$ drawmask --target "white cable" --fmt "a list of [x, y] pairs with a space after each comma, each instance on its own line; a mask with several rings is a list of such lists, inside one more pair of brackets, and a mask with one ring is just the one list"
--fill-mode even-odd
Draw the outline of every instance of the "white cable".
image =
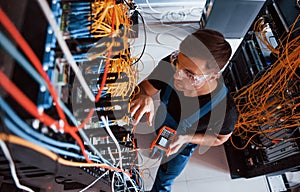
[[[116, 173], [119, 174], [121, 173], [115, 172], [113, 172], [113, 174], [111, 182], [111, 186], [112, 192], [114, 192], [114, 185], [115, 175]], [[120, 162], [121, 161], [119, 161], [116, 166], [119, 166]]]
[[138, 192], [138, 190], [136, 186], [133, 182], [131, 178], [130, 179], [129, 175], [125, 174], [122, 175], [125, 175], [125, 178], [126, 176], [134, 188], [135, 191]]
[[150, 9], [151, 10], [156, 13], [163, 13], [152, 8], [151, 4], [150, 4], [149, 0], [146, 0], [146, 2], [148, 6]]
[[172, 10], [167, 12], [166, 17], [168, 21], [184, 21], [187, 17], [189, 14], [189, 12], [186, 13], [186, 11], [189, 11], [186, 9], [179, 9], [177, 10]]
[[86, 187], [83, 189], [78, 192], [84, 192], [85, 191], [91, 187], [97, 182], [110, 171], [108, 170], [99, 177], [91, 183]]
[[[79, 129], [78, 131], [81, 137], [87, 144], [90, 149], [93, 150], [94, 153], [105, 163], [110, 165], [108, 161], [105, 159], [104, 158], [101, 154], [91, 142], [86, 134], [83, 129]], [[77, 127], [78, 127], [77, 123], [76, 126]]]
[[178, 28], [171, 25], [169, 25], [161, 23], [162, 25], [168, 27], [172, 27], [172, 29], [169, 29], [161, 31], [156, 31], [152, 30], [150, 26], [148, 24], [146, 20], [147, 19], [144, 19], [144, 23], [147, 31], [155, 34], [163, 33], [172, 31], [178, 29]]
[[65, 56], [72, 68], [79, 81], [90, 100], [93, 102], [95, 101], [95, 98], [93, 94], [89, 88], [85, 80], [70, 51], [65, 41], [57, 24], [55, 20], [55, 17], [50, 8], [46, 0], [38, 0], [39, 3], [49, 23], [53, 30], [59, 44]]
[[[161, 31], [155, 31], [151, 29], [151, 28], [147, 23], [146, 19], [144, 17], [143, 13], [146, 13], [147, 15], [147, 13], [143, 11], [139, 11], [139, 12], [144, 19], [145, 29], [143, 30], [145, 30], [152, 33], [157, 34], [168, 32], [178, 29], [177, 27], [174, 27], [171, 25], [163, 24], [161, 21], [161, 24], [167, 27], [173, 27], [172, 29], [169, 29]], [[156, 18], [154, 19], [161, 20], [162, 18], [162, 17], [160, 18]], [[152, 16], [149, 12], [148, 14], [149, 14]]]
[[[112, 192], [115, 192], [114, 188], [115, 178], [115, 174], [118, 172], [114, 172], [112, 177], [111, 184], [111, 188]], [[130, 175], [128, 175], [125, 173], [122, 174], [125, 175], [128, 179], [134, 188], [136, 192], [138, 192], [138, 189], [137, 189], [135, 184], [134, 184], [132, 180], [129, 176]], [[121, 165], [121, 160], [117, 163]], [[101, 118], [103, 117], [104, 118], [102, 115]], [[104, 123], [103, 119], [102, 120]], [[125, 180], [124, 182], [126, 182]]]
[[177, 36], [174, 34], [167, 32], [163, 33], [161, 33], [156, 35], [156, 39], [155, 37], [157, 43], [160, 45], [168, 45], [165, 43], [160, 42], [160, 40], [159, 40], [161, 35], [169, 35], [169, 36], [174, 38], [178, 40], [179, 42], [183, 41], [183, 37], [182, 39]]
[[[201, 16], [203, 12], [203, 8], [197, 7], [194, 7], [190, 8], [190, 12], [189, 10], [190, 15], [197, 17], [195, 16], [200, 17], [201, 17]], [[194, 10], [199, 10], [199, 14], [193, 14]]]
[[[199, 7], [185, 8], [185, 6], [182, 7], [184, 8], [172, 10], [161, 12], [159, 12], [153, 9], [149, 3], [148, 5], [149, 9], [153, 11], [152, 12], [148, 12], [143, 9], [142, 7], [138, 7], [143, 13], [149, 15], [156, 20], [160, 21], [162, 25], [165, 22], [161, 21], [161, 20], [165, 19], [172, 22], [181, 21], [182, 21], [186, 20], [188, 15], [192, 16], [193, 17], [198, 17], [200, 18], [202, 14], [203, 8]], [[193, 13], [194, 11], [195, 10], [199, 10], [198, 14]], [[159, 16], [156, 15], [159, 14]]]
[[[176, 47], [169, 45], [171, 46], [164, 44], [163, 45], [159, 45], [163, 48], [168, 49], [172, 52], [173, 51], [178, 50], [178, 47]], [[154, 48], [158, 46], [157, 45], [156, 43], [147, 43], [148, 48], [149, 46], [153, 46]]]
[[12, 158], [10, 153], [4, 141], [0, 139], [0, 141], [1, 149], [2, 149], [5, 156], [9, 163], [10, 171], [11, 169], [11, 174], [15, 183], [18, 188], [26, 191], [33, 192], [34, 192], [33, 190], [21, 184], [20, 184], [16, 171], [15, 165]]
[[116, 145], [118, 150], [120, 165], [120, 169], [122, 169], [122, 158], [120, 146], [117, 140], [111, 130], [108, 123], [108, 117], [105, 118], [104, 116], [101, 116], [101, 120], [102, 120], [108, 133]]
[[114, 184], [115, 180], [114, 182], [115, 178], [115, 173], [114, 171], [111, 181], [111, 188], [112, 192], [116, 191], [114, 189]]
[[[110, 165], [108, 161], [105, 160], [101, 154], [91, 142], [86, 134], [83, 129], [79, 129], [78, 131], [81, 137], [87, 144], [90, 149], [93, 150], [94, 153], [105, 163]], [[77, 127], [79, 126], [75, 118], [68, 108], [67, 108], [63, 102], [59, 99], [59, 104], [62, 106], [63, 110], [70, 119], [73, 124]]]
[[142, 177], [141, 176], [141, 175], [138, 170], [135, 169], [135, 170], [139, 177], [140, 179], [141, 185], [140, 189], [141, 187], [142, 191], [146, 191], [144, 189], [144, 181]]
[[110, 147], [108, 147], [108, 151], [111, 158], [113, 162], [113, 165], [115, 165], [116, 161], [112, 154]]

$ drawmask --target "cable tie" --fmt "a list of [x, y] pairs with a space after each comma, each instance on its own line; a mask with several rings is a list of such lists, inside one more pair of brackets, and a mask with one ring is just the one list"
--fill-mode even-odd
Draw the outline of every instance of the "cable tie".
[[38, 107], [37, 108], [38, 114], [41, 115], [42, 115], [44, 111], [44, 107], [40, 106]]
[[51, 124], [49, 127], [56, 133], [58, 133], [58, 132], [57, 128], [55, 124]]
[[46, 88], [43, 84], [41, 87], [40, 85], [40, 90], [41, 92], [45, 92], [46, 90]]
[[[64, 129], [65, 124], [63, 120], [61, 118], [58, 123], [59, 123], [59, 127], [60, 131]], [[63, 132], [62, 131], [62, 133], [63, 133]]]

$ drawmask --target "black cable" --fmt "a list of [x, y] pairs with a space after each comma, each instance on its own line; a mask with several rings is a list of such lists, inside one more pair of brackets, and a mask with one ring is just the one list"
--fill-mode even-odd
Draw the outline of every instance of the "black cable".
[[127, 0], [123, 0], [123, 3], [124, 1], [126, 5], [127, 3], [127, 6], [131, 9], [129, 10], [134, 10], [136, 6], [135, 5], [132, 1], [130, 4]]
[[146, 47], [147, 37], [145, 23], [143, 16], [141, 15], [139, 11], [135, 10], [141, 18], [144, 30], [144, 44], [143, 49], [140, 56], [139, 57], [132, 65], [134, 65], [138, 62], [139, 62], [145, 51]]

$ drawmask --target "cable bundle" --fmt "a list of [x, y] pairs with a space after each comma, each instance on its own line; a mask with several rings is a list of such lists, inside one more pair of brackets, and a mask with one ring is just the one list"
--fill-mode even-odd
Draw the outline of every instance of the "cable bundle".
[[[291, 40], [289, 38], [292, 32], [282, 39], [280, 40], [285, 43], [285, 45], [281, 44], [276, 48], [271, 48], [269, 43], [266, 43], [266, 38], [263, 31], [260, 31], [260, 38], [279, 59], [267, 69], [262, 76], [256, 78], [253, 83], [240, 89], [234, 98], [239, 110], [240, 115], [233, 134], [247, 141], [244, 146], [238, 147], [234, 144], [232, 138], [231, 139], [233, 145], [239, 149], [245, 149], [250, 142], [257, 145], [261, 143], [256, 143], [254, 139], [257, 136], [266, 137], [273, 144], [283, 141], [294, 140], [298, 138], [293, 135], [300, 125], [300, 81], [300, 59], [299, 55], [300, 51], [300, 38], [299, 36]], [[288, 133], [285, 137], [273, 137], [269, 135], [283, 130]], [[264, 30], [261, 27], [263, 23], [262, 20], [258, 20], [259, 27], [255, 28], [259, 30]], [[299, 17], [298, 17], [295, 23], [298, 21]]]
[[[74, 10], [68, 18], [70, 22], [68, 26], [61, 22], [61, 30], [72, 30], [72, 38], [65, 41], [57, 26], [60, 21], [56, 13], [51, 12], [46, 1], [38, 0], [50, 24], [48, 39], [45, 46], [45, 54], [52, 53], [51, 57], [56, 60], [44, 60], [43, 66], [28, 44], [2, 11], [0, 21], [19, 46], [22, 53], [1, 33], [1, 45], [20, 65], [33, 79], [40, 87], [40, 93], [48, 93], [45, 99], [52, 98], [50, 107], [54, 112], [54, 117], [47, 111], [45, 105], [38, 106], [32, 101], [8, 78], [4, 72], [0, 71], [1, 86], [11, 98], [20, 105], [30, 116], [26, 121], [21, 119], [1, 96], [0, 101], [1, 109], [6, 112], [0, 115], [3, 123], [16, 137], [9, 135], [1, 135], [1, 140], [28, 147], [54, 159], [59, 163], [72, 166], [104, 168], [115, 172], [114, 174], [118, 179], [122, 178], [125, 183], [123, 187], [133, 188], [136, 192], [139, 188], [129, 173], [132, 162], [136, 160], [136, 151], [133, 147], [132, 126], [129, 125], [128, 108], [129, 98], [136, 84], [136, 75], [135, 70], [132, 66], [133, 60], [130, 55], [127, 39], [129, 20], [124, 21], [126, 14], [119, 16], [127, 10], [124, 4], [119, 4], [108, 13], [112, 15], [101, 22], [109, 22], [110, 30], [105, 40], [98, 42], [99, 38], [92, 36], [83, 36], [76, 38], [76, 29], [89, 24], [81, 23], [77, 27], [76, 22], [86, 19], [90, 20], [93, 14], [87, 15], [89, 2], [73, 2], [68, 6]], [[103, 141], [108, 142], [110, 148], [100, 149], [104, 146], [94, 146], [95, 138], [88, 137], [87, 132], [89, 128], [106, 130], [110, 135], [99, 139], [99, 145]], [[61, 94], [61, 88], [65, 86], [69, 87], [73, 86], [72, 78], [75, 78], [74, 85], [76, 96], [73, 101], [69, 97], [62, 101]], [[81, 105], [80, 112], [84, 114], [81, 118], [77, 118], [75, 109], [72, 114], [65, 103], [76, 101], [72, 107]], [[103, 118], [99, 120], [100, 116], [108, 116], [118, 110], [121, 115], [116, 119]], [[128, 158], [120, 152], [132, 153], [133, 159]], [[51, 76], [50, 68], [58, 72], [58, 76]], [[53, 41], [54, 33], [61, 48], [57, 48], [56, 41]], [[84, 105], [84, 100], [88, 101], [94, 105]], [[122, 167], [125, 161], [130, 161], [126, 167]], [[113, 130], [123, 133], [118, 136]], [[118, 143], [126, 145], [120, 147]], [[73, 162], [65, 160], [71, 158]], [[121, 126], [126, 127], [120, 131]], [[112, 158], [106, 158], [108, 154]], [[84, 149], [89, 146], [89, 150]], [[95, 4], [101, 3], [97, 1]], [[70, 46], [74, 43], [74, 47]]]
[[126, 37], [131, 29], [129, 15], [129, 7], [124, 3], [120, 3], [116, 4], [115, 0], [110, 0], [104, 1], [100, 0], [96, 0], [92, 5], [92, 12], [93, 16], [92, 20], [93, 22], [91, 26], [91, 31], [94, 35], [96, 37], [106, 37], [111, 35], [114, 37]]
[[271, 41], [267, 38], [266, 33], [269, 27], [269, 24], [265, 22], [265, 21], [264, 17], [259, 17], [261, 18], [258, 18], [254, 25], [254, 31], [257, 36], [259, 39], [274, 55], [279, 56], [280, 52], [279, 53], [279, 49], [274, 48], [270, 42]]
[[63, 3], [62, 1], [62, 21], [60, 26], [61, 30], [61, 31], [65, 32], [66, 37], [68, 35], [72, 38], [93, 38], [93, 36], [90, 31], [90, 27], [92, 23], [91, 18], [92, 18], [91, 7], [91, 2], [73, 2]]

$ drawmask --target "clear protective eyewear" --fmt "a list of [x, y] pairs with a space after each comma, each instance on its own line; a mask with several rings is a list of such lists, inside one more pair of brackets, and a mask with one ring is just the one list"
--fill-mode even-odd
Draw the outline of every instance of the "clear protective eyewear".
[[213, 74], [203, 75], [195, 75], [184, 69], [178, 69], [176, 66], [176, 71], [179, 75], [182, 78], [186, 78], [190, 80], [191, 82], [192, 80], [192, 84], [195, 85], [199, 84], [205, 81], [211, 77], [212, 75]]
[[185, 78], [189, 79], [192, 83], [194, 85], [200, 84], [201, 83], [205, 81], [210, 78], [213, 74], [213, 73], [205, 75], [195, 75], [188, 71], [189, 70], [184, 69], [181, 69], [177, 66], [179, 65], [178, 60], [178, 55], [179, 51], [176, 51], [172, 53], [171, 58], [171, 63], [173, 63], [174, 64], [176, 68], [176, 72], [181, 78]]

